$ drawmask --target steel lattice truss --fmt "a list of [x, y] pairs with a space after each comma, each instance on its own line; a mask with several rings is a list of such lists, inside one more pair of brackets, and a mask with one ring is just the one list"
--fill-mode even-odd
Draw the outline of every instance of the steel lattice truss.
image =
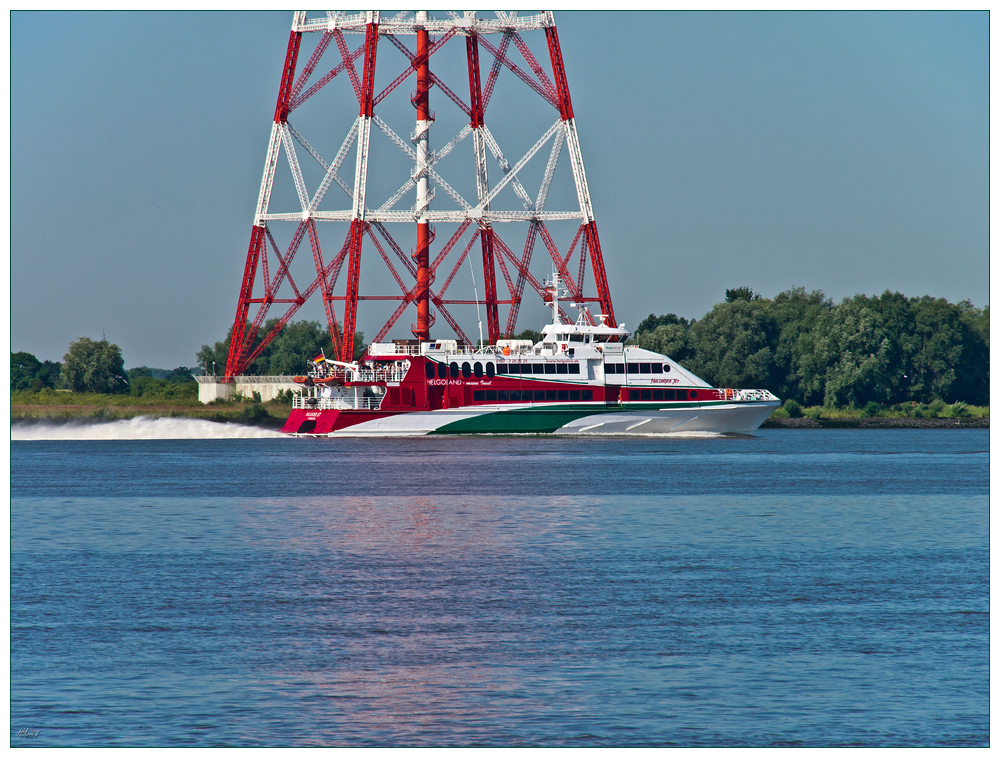
[[[294, 15], [234, 324], [226, 376], [240, 375], [313, 294], [319, 291], [338, 359], [352, 359], [359, 301], [386, 301], [396, 307], [373, 340], [382, 342], [410, 306], [426, 308], [413, 333], [424, 340], [438, 313], [459, 339], [471, 343], [452, 310], [459, 305], [473, 305], [485, 311], [490, 342], [514, 333], [525, 286], [545, 298], [544, 276], [557, 272], [575, 304], [596, 303], [611, 325], [615, 321], [554, 19], [550, 12], [527, 16], [497, 11], [494, 18], [480, 18], [473, 12], [432, 15], [406, 12], [390, 16], [372, 12], [329, 12], [324, 16]], [[344, 123], [343, 137], [330, 136], [330, 127], [320, 122], [321, 137], [332, 141], [327, 153], [297, 117], [309, 104], [328, 96], [339, 81], [341, 94], [332, 104]], [[398, 291], [391, 294], [361, 293], [362, 260], [377, 255]], [[544, 117], [530, 124], [526, 110], [507, 103], [495, 113], [488, 110], [498, 84], [513, 77], [508, 89]], [[452, 282], [479, 257], [471, 276], [484, 287], [474, 298], [450, 295]], [[519, 137], [515, 152], [505, 152], [503, 139], [487, 126], [487, 114]], [[427, 110], [431, 96], [439, 109], [448, 109], [453, 130], [445, 142], [446, 122]], [[389, 123], [399, 123], [398, 113], [409, 113], [403, 128], [413, 129], [413, 105], [418, 111], [415, 131], [403, 138]], [[555, 208], [554, 181], [565, 174], [568, 190], [557, 199], [570, 208]], [[423, 225], [416, 248], [407, 253], [399, 239]], [[260, 340], [255, 339], [273, 306], [282, 315]], [[312, 266], [296, 269], [293, 262], [307, 244]], [[570, 228], [560, 249], [553, 226]], [[596, 295], [584, 294], [588, 263]], [[527, 40], [543, 45], [547, 55], [534, 55]], [[499, 296], [495, 269], [499, 269], [507, 291]], [[276, 188], [282, 177], [289, 189], [282, 197]], [[499, 306], [507, 306], [507, 321], [501, 326]], [[304, 40], [316, 42], [306, 56]], [[427, 147], [430, 133], [440, 149]], [[405, 109], [392, 102], [409, 99]]]

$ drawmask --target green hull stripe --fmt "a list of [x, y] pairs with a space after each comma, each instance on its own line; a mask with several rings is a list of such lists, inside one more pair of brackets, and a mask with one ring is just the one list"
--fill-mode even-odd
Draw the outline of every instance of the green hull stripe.
[[664, 410], [680, 410], [729, 404], [724, 401], [716, 402], [709, 401], [698, 403], [673, 403], [668, 406], [658, 402], [650, 403], [629, 402], [626, 406], [586, 405], [569, 404], [556, 406], [541, 406], [488, 412], [443, 425], [428, 434], [514, 434], [551, 433], [565, 425], [582, 417], [635, 411]]
[[581, 417], [604, 412], [596, 407], [583, 408], [570, 406], [561, 408], [544, 407], [535, 409], [519, 409], [504, 411], [490, 412], [444, 425], [430, 434], [502, 434], [509, 433], [516, 434], [549, 433]]

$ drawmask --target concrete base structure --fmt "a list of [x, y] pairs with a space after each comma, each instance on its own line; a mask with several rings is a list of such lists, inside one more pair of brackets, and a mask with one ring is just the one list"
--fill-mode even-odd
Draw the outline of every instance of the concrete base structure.
[[267, 402], [275, 399], [280, 391], [287, 390], [292, 390], [300, 386], [294, 383], [292, 376], [238, 376], [234, 377], [196, 376], [199, 387], [199, 401], [206, 405], [218, 399], [228, 400], [238, 395], [247, 398], [252, 398], [254, 393], [259, 394], [261, 402]]

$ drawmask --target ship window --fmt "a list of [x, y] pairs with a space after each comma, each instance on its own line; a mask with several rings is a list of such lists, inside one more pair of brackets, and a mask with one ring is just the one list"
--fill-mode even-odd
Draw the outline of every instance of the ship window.
[[486, 376], [489, 378], [493, 378], [496, 374], [494, 363], [490, 362], [487, 362], [485, 368]]
[[485, 401], [485, 391], [481, 390], [475, 390], [473, 393], [473, 397], [474, 401], [480, 402]]
[[642, 389], [639, 394], [640, 394], [639, 400], [643, 400], [648, 401], [652, 399], [652, 391], [649, 389]]
[[627, 374], [639, 374], [639, 364], [635, 363], [627, 363]]
[[651, 373], [651, 368], [649, 363], [640, 363], [639, 365], [640, 369], [640, 373], [647, 374]]
[[435, 366], [434, 362], [426, 361], [426, 375], [429, 380], [435, 378], [436, 373]]
[[448, 369], [447, 365], [443, 363], [439, 363], [437, 366], [437, 375], [439, 379], [445, 379], [447, 376], [447, 369]]
[[557, 394], [555, 390], [545, 390], [545, 397], [546, 401], [553, 401], [557, 399], [556, 394]]
[[624, 374], [624, 365], [619, 363], [610, 363], [606, 365], [606, 373], [611, 374]]
[[497, 366], [496, 373], [500, 375], [504, 375], [508, 374], [508, 368], [507, 364], [503, 363], [498, 363]]
[[668, 400], [675, 400], [675, 389], [666, 389], [663, 391], [664, 395], [663, 399]]
[[582, 390], [582, 400], [586, 402], [593, 401], [593, 390]]
[[498, 402], [505, 402], [509, 401], [509, 391], [505, 390], [499, 390], [498, 393]]
[[658, 363], [652, 363], [651, 366], [651, 372], [654, 374], [662, 374], [662, 365]]
[[459, 367], [457, 362], [450, 362], [450, 374], [451, 378], [455, 379], [459, 378], [460, 372]]
[[670, 365], [665, 363], [662, 367], [663, 368], [663, 372], [666, 373], [670, 371], [671, 369]]
[[497, 402], [497, 390], [487, 390], [485, 393], [487, 402]]
[[533, 390], [533, 401], [545, 401], [545, 390]]
[[652, 400], [663, 400], [663, 395], [664, 391], [661, 389], [653, 389], [652, 392]]
[[690, 395], [690, 399], [694, 400], [697, 399], [697, 391], [695, 390], [690, 390], [689, 395]]
[[556, 374], [556, 366], [553, 364], [544, 364], [545, 374]]
[[581, 398], [581, 394], [580, 390], [569, 390], [569, 397], [570, 401], [579, 402]]
[[580, 365], [575, 363], [569, 365], [569, 374], [580, 374]]
[[584, 342], [584, 337], [582, 334], [574, 333], [569, 335], [569, 342]]
[[557, 365], [557, 374], [568, 374], [569, 372], [568, 370], [569, 368], [568, 364], [561, 363]]
[[483, 375], [483, 367], [481, 362], [474, 362], [473, 373], [476, 378], [481, 378]]
[[471, 365], [467, 362], [463, 362], [462, 367], [462, 374], [463, 378], [470, 378], [472, 374]]
[[569, 390], [558, 390], [558, 401], [569, 401]]
[[532, 373], [537, 374], [545, 374], [545, 365], [541, 363], [536, 363], [532, 365]]

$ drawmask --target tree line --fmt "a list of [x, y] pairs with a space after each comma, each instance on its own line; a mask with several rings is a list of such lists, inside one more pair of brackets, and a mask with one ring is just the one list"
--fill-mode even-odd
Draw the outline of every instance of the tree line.
[[646, 317], [632, 335], [636, 345], [668, 355], [716, 387], [765, 388], [784, 400], [792, 400], [807, 406], [862, 407], [869, 403], [888, 405], [939, 401], [987, 406], [989, 402], [989, 307], [975, 308], [968, 300], [956, 304], [928, 296], [908, 298], [899, 293], [886, 291], [880, 296], [855, 295], [835, 304], [821, 292], [794, 288], [767, 299], [745, 287], [726, 291], [726, 298], [700, 320], [689, 320], [670, 314]]
[[159, 398], [197, 398], [197, 386], [192, 377], [192, 370], [182, 366], [169, 371], [142, 366], [125, 371], [121, 348], [105, 339], [97, 341], [82, 336], [70, 344], [62, 362], [39, 361], [35, 355], [24, 351], [11, 353], [10, 391], [28, 392], [53, 391], [59, 389], [80, 393], [113, 394], [126, 394], [136, 397]]
[[[859, 294], [835, 304], [821, 292], [792, 288], [768, 300], [744, 286], [726, 291], [726, 299], [697, 321], [670, 314], [649, 316], [636, 327], [632, 341], [640, 347], [667, 355], [715, 386], [768, 389], [780, 398], [808, 406], [862, 407], [869, 403], [888, 405], [940, 401], [985, 405], [989, 404], [989, 307], [976, 308], [968, 301], [953, 304], [942, 298], [910, 297], [887, 291], [877, 298]], [[72, 343], [62, 362], [40, 361], [28, 352], [11, 353], [11, 391], [67, 389], [71, 391], [169, 397], [198, 395], [191, 373], [224, 374], [232, 329], [224, 340], [200, 347], [196, 369], [179, 367], [170, 372], [140, 367], [125, 371], [119, 346], [83, 337]], [[303, 373], [317, 354], [334, 355], [329, 332], [315, 320], [289, 323], [266, 347], [247, 372], [259, 375], [291, 375]], [[542, 335], [529, 329], [517, 336], [538, 341]], [[260, 340], [277, 321], [263, 324], [255, 339]], [[358, 334], [356, 359], [364, 352], [363, 335]]]

